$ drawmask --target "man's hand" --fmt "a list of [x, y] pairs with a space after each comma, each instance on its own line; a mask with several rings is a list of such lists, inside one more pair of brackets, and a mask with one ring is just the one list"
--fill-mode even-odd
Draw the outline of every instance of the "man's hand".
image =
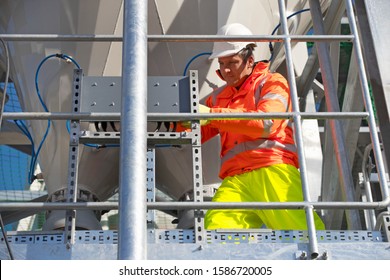
[[[210, 113], [210, 108], [204, 105], [200, 104], [199, 107], [199, 113]], [[185, 127], [186, 128], [191, 128], [191, 122], [189, 121], [184, 121], [180, 122], [181, 126]], [[200, 120], [200, 125], [202, 126], [206, 125], [210, 123], [210, 120]]]
[[181, 123], [180, 121], [180, 125], [185, 128], [187, 129], [191, 128], [191, 121], [182, 121]]
[[[200, 104], [199, 107], [199, 113], [210, 113], [211, 110], [210, 107]], [[200, 124], [201, 126], [208, 125], [210, 122], [210, 120], [200, 120]]]
[[211, 108], [204, 105], [200, 104], [199, 107], [199, 113], [210, 113], [211, 110], [209, 109]]

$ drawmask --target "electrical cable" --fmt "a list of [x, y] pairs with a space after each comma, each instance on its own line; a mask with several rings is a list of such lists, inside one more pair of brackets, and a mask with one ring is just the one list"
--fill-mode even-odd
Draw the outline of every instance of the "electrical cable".
[[[79, 69], [81, 68], [80, 67], [78, 63], [71, 57], [65, 54], [53, 54], [44, 58], [40, 63], [36, 71], [35, 80], [35, 86], [37, 95], [41, 104], [45, 111], [45, 112], [49, 112], [49, 111], [41, 96], [38, 83], [39, 77], [39, 73], [41, 69], [41, 68], [46, 61], [54, 57], [59, 58], [68, 62], [70, 61]], [[49, 132], [51, 125], [51, 120], [48, 120], [48, 124], [44, 135], [41, 141], [35, 154], [34, 158], [32, 158], [32, 168], [30, 169], [29, 178], [31, 184], [34, 180], [34, 175], [33, 175], [39, 154]]]
[[[31, 154], [31, 158], [33, 159], [35, 156], [35, 147], [33, 138], [26, 126], [24, 122], [21, 120], [14, 120], [14, 122], [23, 133], [30, 141], [32, 149]], [[28, 179], [30, 183], [31, 180], [31, 170], [33, 170], [33, 161], [32, 159], [30, 162], [29, 174]]]
[[[305, 9], [295, 12], [287, 17], [287, 19], [289, 19], [294, 16], [295, 16], [304, 12], [310, 11], [309, 7], [308, 9]], [[273, 47], [272, 42], [269, 42], [269, 47], [271, 55], [271, 58], [270, 56], [269, 60], [270, 62], [273, 58], [273, 51], [274, 51]], [[274, 29], [271, 34], [272, 35], [274, 35], [277, 30], [278, 30], [281, 25], [281, 23], [279, 23]]]
[[192, 57], [186, 65], [183, 72], [183, 76], [186, 76], [188, 69], [191, 63], [196, 59], [201, 56], [206, 55], [211, 55], [211, 52], [202, 52], [204, 53], [200, 53]]

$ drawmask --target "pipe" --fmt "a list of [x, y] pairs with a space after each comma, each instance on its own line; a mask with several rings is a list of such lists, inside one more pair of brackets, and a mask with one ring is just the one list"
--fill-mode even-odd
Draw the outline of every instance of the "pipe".
[[[354, 201], [353, 181], [351, 172], [351, 168], [345, 146], [345, 142], [344, 133], [340, 121], [336, 120], [332, 120], [329, 122], [330, 126], [336, 160], [340, 176], [339, 176], [342, 194], [344, 201]], [[330, 61], [329, 44], [320, 42], [316, 44], [319, 61], [323, 79], [326, 99], [326, 103], [328, 111], [335, 112], [340, 111], [338, 100], [336, 94], [336, 86]], [[310, 0], [310, 9], [312, 17], [314, 30], [316, 34], [325, 34], [325, 30], [322, 17], [321, 8], [317, 0]], [[360, 229], [361, 227], [359, 214], [355, 211], [346, 211], [346, 216], [348, 227], [351, 229]]]
[[[206, 119], [222, 119], [226, 118], [233, 119], [268, 119], [273, 118], [284, 119], [288, 119], [298, 115], [303, 119], [350, 119], [359, 118], [366, 119], [369, 113], [363, 112], [316, 112], [288, 112], [284, 113], [213, 113], [207, 114], [185, 113], [148, 113], [147, 116], [148, 121], [175, 120], [180, 121]], [[98, 120], [107, 121], [119, 121], [121, 116], [120, 113], [72, 113], [50, 112], [3, 112], [3, 119], [12, 120], [43, 120], [47, 119], [58, 120], [71, 120], [94, 121]]]
[[[147, 35], [148, 42], [201, 42], [232, 41], [242, 41], [273, 42], [281, 42], [286, 39], [286, 36], [280, 35], [233, 36], [205, 35]], [[7, 41], [50, 41], [93, 42], [119, 42], [123, 41], [123, 37], [116, 35], [90, 35], [86, 34], [72, 35], [42, 34], [0, 34], [0, 37]], [[349, 42], [353, 40], [353, 36], [349, 35], [334, 35], [330, 36], [318, 35], [289, 35], [290, 41], [299, 42], [331, 41]]]
[[[377, 202], [296, 202], [228, 202], [224, 203], [210, 202], [195, 202], [183, 201], [161, 202], [150, 202], [146, 203], [147, 210], [161, 210], [184, 209], [190, 210], [195, 209], [303, 209], [308, 207], [312, 207], [315, 209], [375, 209], [380, 210], [390, 206], [390, 199]], [[0, 202], [0, 212], [23, 210], [37, 210], [41, 211], [48, 210], [63, 210], [72, 209], [79, 210], [83, 209], [98, 210], [107, 210], [118, 209], [118, 202], [77, 202], [73, 203], [69, 202]]]
[[[351, 32], [355, 37], [353, 42], [355, 47], [354, 50], [357, 61], [359, 66], [359, 75], [361, 84], [363, 91], [363, 97], [365, 104], [366, 111], [370, 114], [368, 119], [370, 130], [370, 135], [373, 146], [373, 149], [376, 161], [377, 168], [382, 194], [384, 200], [389, 200], [389, 190], [386, 177], [386, 173], [383, 159], [381, 151], [377, 128], [374, 116], [375, 116], [370, 95], [364, 62], [359, 38], [359, 34], [356, 26], [355, 17], [351, 1], [350, 0], [346, 0], [346, 4], [348, 19], [350, 24]], [[387, 209], [390, 211], [390, 208]]]
[[146, 247], [147, 243], [146, 236], [146, 191], [145, 186], [146, 182], [147, 118], [146, 102], [147, 92], [147, 1], [124, 0], [123, 43], [122, 74], [121, 137], [119, 187], [119, 206], [118, 259], [125, 260], [139, 260], [146, 259]]
[[[294, 72], [291, 47], [291, 39], [288, 37], [289, 31], [287, 23], [287, 19], [284, 1], [283, 0], [279, 0], [279, 9], [282, 31], [287, 37], [284, 41], [287, 68], [288, 80], [290, 89], [293, 112], [299, 112], [299, 103]], [[294, 115], [294, 124], [295, 128], [294, 131], [298, 153], [300, 168], [300, 172], [302, 184], [303, 197], [305, 202], [311, 202], [308, 185], [306, 162], [305, 161], [304, 148], [302, 134], [302, 127], [300, 115]], [[309, 250], [311, 253], [311, 258], [314, 259], [319, 255], [317, 238], [315, 228], [313, 208], [310, 204], [305, 209], [309, 240]]]

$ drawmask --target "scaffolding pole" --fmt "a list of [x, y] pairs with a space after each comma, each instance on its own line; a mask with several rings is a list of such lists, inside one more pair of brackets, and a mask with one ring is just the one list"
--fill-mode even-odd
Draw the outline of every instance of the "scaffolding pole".
[[[354, 192], [353, 187], [354, 185], [352, 177], [350, 165], [346, 151], [344, 133], [340, 121], [336, 120], [330, 120], [329, 123], [335, 152], [336, 160], [340, 175], [340, 182], [343, 199], [347, 201], [354, 201]], [[326, 43], [319, 43], [316, 44], [319, 61], [320, 66], [323, 78], [326, 98], [326, 104], [329, 111], [333, 112], [340, 111], [340, 110], [336, 94], [336, 86], [330, 63], [331, 59], [330, 60], [329, 45]], [[325, 30], [320, 7], [318, 0], [310, 0], [310, 9], [312, 17], [314, 30], [316, 34], [325, 34]], [[359, 215], [357, 211], [347, 210], [346, 213], [347, 224], [349, 229], [357, 229], [361, 228]]]
[[[280, 20], [283, 32], [287, 37], [284, 43], [285, 48], [287, 68], [289, 84], [291, 93], [292, 109], [295, 112], [299, 112], [299, 106], [298, 97], [293, 67], [291, 45], [291, 41], [288, 37], [289, 33], [288, 29], [286, 12], [283, 0], [279, 0], [279, 4]], [[310, 194], [309, 194], [305, 160], [303, 145], [302, 133], [301, 118], [297, 114], [294, 118], [296, 143], [298, 150], [303, 195], [305, 202], [310, 202]], [[305, 209], [309, 239], [309, 247], [311, 258], [314, 259], [319, 255], [318, 249], [318, 245], [315, 228], [313, 209], [313, 205], [308, 205]]]
[[146, 259], [146, 193], [145, 188], [146, 178], [147, 116], [146, 112], [147, 98], [147, 1], [125, 0], [124, 5], [122, 77], [121, 135], [119, 193], [119, 214], [118, 259], [125, 260], [141, 260]]

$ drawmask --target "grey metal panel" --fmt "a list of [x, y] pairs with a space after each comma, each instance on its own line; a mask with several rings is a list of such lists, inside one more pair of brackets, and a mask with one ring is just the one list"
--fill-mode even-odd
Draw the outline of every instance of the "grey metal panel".
[[83, 81], [81, 93], [81, 97], [80, 112], [120, 112], [121, 104], [121, 99], [122, 77], [116, 77], [84, 76]]
[[[190, 112], [190, 91], [189, 78], [184, 76], [149, 76], [147, 86], [148, 93], [147, 104], [147, 112], [152, 113], [169, 113]], [[121, 90], [122, 86], [121, 77], [84, 76], [82, 85], [80, 111], [83, 112], [92, 112], [96, 113], [101, 112], [109, 113], [114, 112], [120, 112], [121, 104]]]
[[190, 96], [189, 81], [188, 77], [180, 77], [161, 76], [157, 77], [148, 77], [148, 102], [147, 111], [151, 113], [164, 112], [173, 112], [171, 113], [180, 112], [190, 112]]

